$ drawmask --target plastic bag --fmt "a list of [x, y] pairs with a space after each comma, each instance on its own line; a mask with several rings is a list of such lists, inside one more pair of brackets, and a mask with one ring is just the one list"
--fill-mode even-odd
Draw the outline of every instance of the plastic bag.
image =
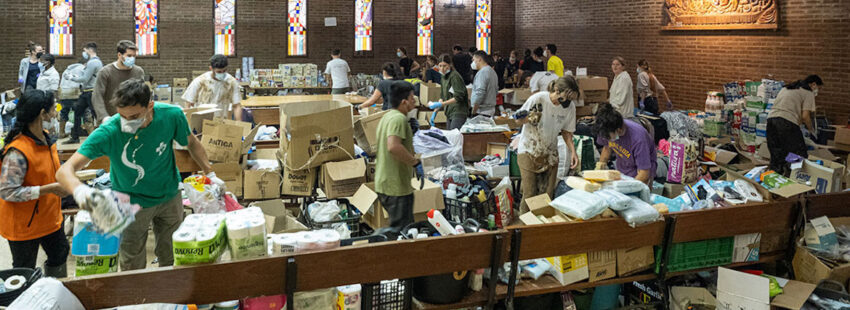
[[[129, 195], [107, 189], [105, 190], [91, 190], [87, 192], [80, 192], [80, 194], [75, 191], [75, 199], [83, 210], [91, 210], [92, 223], [97, 233], [101, 233], [113, 236], [117, 236], [133, 222], [135, 221], [135, 214], [142, 208], [137, 204], [131, 204]], [[81, 194], [85, 197], [76, 197]]]
[[670, 160], [667, 173], [667, 182], [687, 184], [695, 182], [698, 176], [698, 168], [700, 155], [698, 143], [693, 140], [681, 136], [677, 136], [670, 139], [670, 151], [669, 156]]
[[682, 112], [674, 111], [669, 112], [663, 112], [660, 116], [667, 122], [669, 131], [671, 136], [678, 134], [679, 135], [687, 136], [693, 138], [698, 138], [702, 136], [701, 126], [699, 126], [696, 120], [692, 119]]
[[[559, 158], [557, 177], [560, 180], [566, 179], [569, 174], [571, 162], [571, 155], [567, 146], [562, 136], [558, 136], [558, 140], [557, 145]], [[577, 169], [581, 170], [580, 165]]]
[[480, 115], [475, 117], [468, 119], [465, 123], [461, 128], [461, 132], [465, 133], [482, 132], [495, 132], [510, 131], [509, 125], [496, 125], [493, 119], [485, 116]]
[[414, 136], [413, 144], [414, 144], [415, 153], [426, 154], [436, 153], [451, 148], [451, 144], [434, 136], [440, 136], [445, 138], [442, 130], [436, 129], [430, 129], [428, 130], [419, 130]]
[[603, 184], [603, 189], [610, 189], [625, 194], [637, 193], [648, 187], [645, 183], [634, 179], [624, 179], [620, 180], [605, 182]]
[[619, 211], [627, 209], [631, 205], [632, 201], [630, 197], [617, 191], [609, 189], [604, 189], [594, 192], [593, 194], [605, 200], [608, 204], [609, 208], [615, 211]]
[[668, 212], [677, 212], [689, 210], [690, 206], [689, 200], [686, 202], [685, 197], [681, 196], [672, 199], [660, 195], [652, 194], [651, 197], [651, 201], [652, 205], [661, 203], [665, 204], [668, 208]]
[[191, 206], [196, 214], [203, 214], [226, 213], [226, 204], [224, 200], [224, 189], [218, 185], [214, 183], [208, 178], [202, 175], [193, 175], [183, 180], [183, 187], [188, 199], [191, 203]]
[[310, 217], [313, 221], [324, 222], [341, 219], [339, 214], [340, 212], [340, 208], [336, 200], [333, 200], [325, 202], [318, 201], [310, 204], [307, 209]]
[[631, 226], [634, 227], [657, 221], [660, 217], [660, 213], [650, 205], [637, 197], [631, 197], [632, 203], [630, 207], [617, 213]]
[[496, 213], [495, 218], [497, 228], [502, 228], [510, 224], [513, 217], [513, 199], [512, 190], [513, 192], [511, 181], [509, 177], [505, 177], [492, 191], [496, 199], [495, 210]]
[[608, 206], [605, 200], [588, 192], [574, 189], [557, 198], [550, 203], [551, 206], [564, 213], [572, 217], [587, 220], [601, 214]]

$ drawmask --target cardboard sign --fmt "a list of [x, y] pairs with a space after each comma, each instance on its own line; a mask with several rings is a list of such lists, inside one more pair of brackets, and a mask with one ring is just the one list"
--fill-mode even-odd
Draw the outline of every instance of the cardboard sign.
[[366, 162], [362, 159], [354, 159], [346, 161], [325, 163], [322, 167], [322, 188], [328, 198], [335, 198], [348, 197], [354, 195], [357, 191], [361, 184], [365, 183], [366, 179]]
[[354, 128], [355, 140], [358, 146], [368, 154], [372, 155], [377, 152], [378, 144], [377, 133], [378, 125], [381, 119], [386, 113], [388, 111], [383, 111], [376, 114], [372, 114], [362, 118], [354, 123]]
[[243, 199], [267, 199], [280, 198], [281, 194], [281, 173], [279, 168], [272, 170], [247, 170], [243, 172], [244, 184], [248, 184], [243, 189]]
[[215, 172], [217, 177], [223, 180], [227, 189], [228, 190], [238, 197], [243, 197], [243, 171], [241, 166], [236, 163], [216, 163], [211, 165], [213, 171]]
[[280, 142], [285, 166], [296, 170], [319, 167], [326, 162], [336, 161], [349, 159], [353, 153], [354, 137], [352, 118], [352, 104], [339, 100], [330, 101], [315, 101], [284, 104], [280, 105], [280, 124], [282, 131]]

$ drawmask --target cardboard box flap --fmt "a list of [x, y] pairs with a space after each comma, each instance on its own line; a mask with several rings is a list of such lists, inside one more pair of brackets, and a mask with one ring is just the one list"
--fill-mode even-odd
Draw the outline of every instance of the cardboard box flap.
[[682, 305], [704, 305], [712, 307], [715, 307], [717, 302], [715, 298], [706, 288], [698, 287], [683, 287], [675, 286], [671, 288], [671, 292], [670, 309], [675, 310], [688, 310]]
[[375, 202], [378, 198], [378, 194], [376, 193], [370, 188], [366, 184], [362, 184], [355, 194], [348, 201], [357, 208], [362, 214], [366, 214], [373, 206]]
[[543, 194], [526, 199], [526, 203], [530, 211], [534, 212], [533, 211], [549, 207], [551, 200], [547, 194]]
[[360, 159], [355, 159], [347, 161], [326, 163], [324, 169], [326, 169], [328, 176], [334, 181], [340, 181], [364, 177], [366, 172], [366, 165], [364, 160]]
[[752, 310], [753, 309], [769, 309], [770, 298], [769, 293], [769, 280], [768, 278], [740, 272], [725, 268], [719, 267], [718, 272], [717, 297], [717, 309], [721, 310], [742, 309]]
[[772, 306], [788, 309], [801, 309], [811, 294], [815, 291], [816, 285], [793, 280], [789, 280], [783, 288], [783, 294], [777, 295], [771, 303]]
[[255, 141], [255, 138], [257, 134], [259, 129], [262, 124], [257, 124], [244, 138], [242, 144], [242, 153], [245, 154], [249, 153]]
[[816, 188], [796, 183], [794, 184], [790, 184], [777, 189], [771, 189], [770, 192], [784, 198], [788, 198], [793, 197], [813, 190]]
[[352, 104], [341, 100], [325, 100], [323, 101], [313, 101], [294, 103], [280, 104], [280, 112], [283, 117], [281, 119], [281, 125], [288, 130], [293, 127], [298, 128], [309, 128], [313, 124], [325, 124], [329, 122], [336, 124], [344, 125], [345, 124], [336, 122], [340, 120], [327, 119], [328, 115], [319, 114], [317, 113], [341, 109], [348, 109], [348, 126], [341, 126], [340, 130], [344, 130], [352, 127], [351, 116]]

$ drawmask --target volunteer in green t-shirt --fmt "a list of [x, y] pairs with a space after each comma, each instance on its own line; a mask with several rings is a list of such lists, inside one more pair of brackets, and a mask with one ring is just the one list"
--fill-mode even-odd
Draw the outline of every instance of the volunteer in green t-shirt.
[[414, 189], [411, 185], [411, 180], [414, 175], [414, 167], [421, 162], [414, 153], [413, 142], [413, 133], [406, 116], [415, 106], [414, 89], [412, 85], [403, 81], [396, 81], [390, 87], [390, 102], [391, 108], [381, 119], [377, 128], [378, 146], [375, 179], [375, 189], [378, 194], [380, 202], [389, 214], [389, 227], [393, 234], [400, 232], [403, 227], [414, 222], [413, 214]]
[[447, 54], [444, 54], [439, 57], [438, 67], [442, 76], [441, 85], [441, 97], [439, 102], [430, 103], [429, 108], [433, 110], [444, 108], [448, 119], [448, 130], [460, 129], [466, 121], [469, 113], [469, 103], [467, 89], [462, 77], [454, 67], [452, 57]]
[[178, 106], [152, 102], [150, 90], [141, 79], [132, 79], [121, 83], [113, 99], [117, 107], [118, 116], [112, 116], [86, 139], [76, 153], [61, 166], [56, 176], [59, 183], [75, 197], [82, 206], [95, 190], [81, 183], [74, 173], [86, 166], [88, 162], [102, 156], [107, 156], [110, 161], [110, 179], [113, 190], [130, 195], [132, 203], [138, 204], [143, 208], [135, 216], [135, 221], [126, 228], [122, 235], [120, 249], [120, 264], [122, 271], [146, 268], [146, 249], [147, 231], [152, 221], [156, 242], [155, 252], [161, 267], [173, 265], [172, 235], [183, 220], [182, 200], [178, 187], [180, 180], [173, 148], [173, 141], [186, 146], [192, 157], [209, 177], [216, 182], [221, 182], [211, 171], [207, 156], [200, 142], [191, 133], [186, 118]]

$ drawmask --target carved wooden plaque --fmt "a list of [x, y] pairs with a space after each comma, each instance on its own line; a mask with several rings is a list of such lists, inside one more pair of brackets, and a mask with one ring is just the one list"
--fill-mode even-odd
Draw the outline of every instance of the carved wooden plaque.
[[666, 0], [664, 10], [666, 16], [664, 30], [716, 30], [739, 29], [778, 29], [778, 0]]

